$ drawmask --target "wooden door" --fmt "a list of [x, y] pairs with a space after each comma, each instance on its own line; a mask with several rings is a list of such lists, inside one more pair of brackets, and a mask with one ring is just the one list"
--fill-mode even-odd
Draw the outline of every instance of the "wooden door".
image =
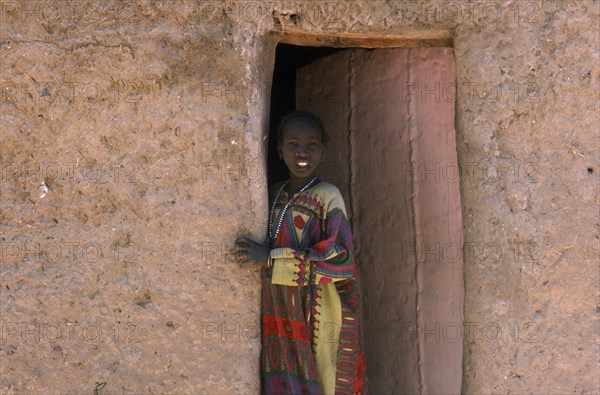
[[318, 170], [320, 177], [337, 185], [343, 194], [354, 233], [357, 263], [364, 299], [363, 329], [367, 358], [370, 393], [460, 394], [462, 374], [463, 297], [462, 221], [454, 124], [455, 66], [451, 47], [405, 49], [347, 50], [318, 60], [297, 71], [297, 108], [314, 112], [322, 117], [331, 139], [324, 162]]

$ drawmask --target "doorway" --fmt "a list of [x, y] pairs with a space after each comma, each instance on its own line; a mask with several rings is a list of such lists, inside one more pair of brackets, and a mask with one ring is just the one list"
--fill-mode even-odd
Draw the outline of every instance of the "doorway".
[[312, 111], [322, 118], [331, 139], [318, 173], [319, 177], [338, 186], [344, 198], [354, 235], [358, 273], [363, 295], [363, 328], [370, 393], [397, 394], [460, 393], [462, 374], [463, 283], [462, 222], [454, 123], [455, 73], [452, 47], [423, 48], [350, 49], [305, 47], [280, 44], [277, 49], [271, 100], [269, 183], [286, 178], [275, 152], [277, 123], [284, 113], [296, 109]]

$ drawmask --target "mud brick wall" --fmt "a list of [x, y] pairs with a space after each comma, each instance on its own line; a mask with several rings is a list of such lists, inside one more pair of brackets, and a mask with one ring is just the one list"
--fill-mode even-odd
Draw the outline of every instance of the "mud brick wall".
[[[410, 46], [452, 43], [456, 62], [456, 127], [464, 230], [465, 318], [459, 340], [464, 342], [463, 393], [590, 393], [598, 391], [597, 345], [598, 177], [599, 3], [592, 1], [489, 1], [481, 2], [321, 1], [76, 1], [72, 2], [0, 0], [0, 160], [2, 167], [0, 182], [0, 392], [5, 393], [252, 393], [258, 392], [259, 312], [259, 275], [256, 269], [237, 267], [230, 253], [236, 234], [245, 233], [262, 240], [266, 229], [266, 132], [275, 46], [280, 38], [318, 43], [321, 35], [329, 45], [379, 46], [392, 41]], [[456, 323], [426, 323], [420, 341], [458, 341], [444, 329]], [[448, 100], [448, 89], [410, 91], [426, 100]], [[458, 182], [441, 168], [439, 174], [417, 173], [436, 182]], [[404, 325], [390, 325], [402, 342]], [[436, 163], [427, 163], [423, 169], [436, 169]]]

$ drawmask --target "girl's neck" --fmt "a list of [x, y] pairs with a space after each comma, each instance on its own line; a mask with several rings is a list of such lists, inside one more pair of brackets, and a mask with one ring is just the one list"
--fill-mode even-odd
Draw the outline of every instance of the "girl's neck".
[[292, 176], [290, 177], [290, 181], [286, 188], [289, 195], [293, 195], [293, 194], [297, 193], [312, 180], [315, 176], [315, 174], [314, 173], [309, 176], [304, 178], [299, 178]]

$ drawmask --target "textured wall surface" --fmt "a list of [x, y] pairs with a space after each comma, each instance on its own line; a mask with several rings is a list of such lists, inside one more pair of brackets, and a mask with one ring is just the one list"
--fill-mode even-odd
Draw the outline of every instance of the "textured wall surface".
[[[598, 277], [598, 121], [599, 54], [598, 1], [487, 1], [483, 2], [309, 1], [73, 1], [0, 1], [1, 165], [0, 193], [1, 291], [0, 392], [5, 393], [166, 393], [257, 393], [258, 384], [259, 281], [256, 269], [237, 267], [229, 254], [235, 235], [245, 233], [264, 238], [267, 208], [263, 151], [274, 50], [279, 34], [346, 36], [330, 41], [346, 46], [351, 35], [368, 39], [411, 38], [414, 45], [429, 37], [452, 37], [456, 63], [455, 86], [411, 87], [410, 94], [426, 100], [453, 100], [456, 96], [456, 129], [465, 242], [465, 297], [463, 393], [597, 393]], [[440, 165], [437, 182], [457, 182]], [[440, 322], [439, 341], [451, 341], [446, 330], [448, 323]]]

